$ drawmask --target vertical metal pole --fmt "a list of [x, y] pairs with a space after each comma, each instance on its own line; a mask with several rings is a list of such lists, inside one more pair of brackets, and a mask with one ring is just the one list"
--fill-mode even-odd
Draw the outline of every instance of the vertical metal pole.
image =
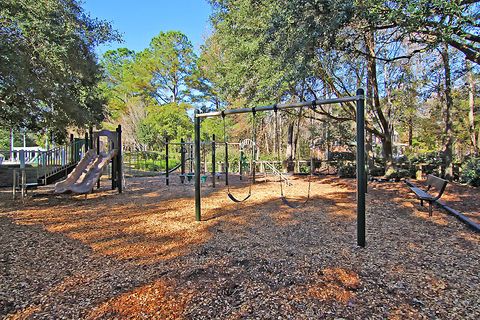
[[[101, 154], [100, 153], [100, 137], [101, 136], [97, 135], [96, 144], [97, 155]], [[97, 189], [101, 188], [100, 187], [100, 176], [97, 181]]]
[[228, 144], [225, 140], [225, 185], [229, 185], [228, 176], [229, 169], [228, 152]]
[[89, 144], [89, 148], [92, 149], [93, 149], [93, 127], [89, 127], [89, 137], [90, 135]]
[[193, 171], [193, 166], [194, 160], [193, 162], [194, 154], [194, 146], [193, 144], [189, 144], [190, 156], [190, 173], [193, 173], [194, 169]]
[[366, 228], [365, 205], [366, 180], [365, 169], [365, 140], [364, 131], [365, 127], [364, 123], [365, 101], [363, 97], [364, 93], [364, 89], [357, 89], [357, 96], [362, 96], [362, 99], [357, 100], [356, 121], [356, 131], [357, 147], [356, 158], [357, 164], [356, 168], [357, 172], [357, 245], [361, 247], [365, 247]]
[[89, 137], [87, 131], [85, 134], [85, 151], [86, 153], [89, 149]]
[[26, 194], [26, 169], [24, 168], [22, 169], [21, 170], [21, 193], [22, 201], [25, 198]]
[[117, 171], [116, 164], [116, 157], [111, 160], [111, 190], [115, 190], [117, 188], [116, 179], [116, 169]]
[[70, 134], [70, 161], [66, 161], [69, 163], [74, 163], [75, 161], [75, 156], [74, 139], [74, 135], [72, 134]]
[[[117, 161], [116, 163], [117, 157], [115, 156], [111, 161], [111, 190], [115, 190], [117, 187], [117, 176], [116, 178], [117, 172]], [[118, 140], [118, 136], [117, 134], [117, 138]]]
[[202, 148], [203, 152], [203, 171], [205, 174], [205, 176], [208, 170], [207, 165], [207, 155], [206, 157], [207, 152], [206, 148], [206, 144], [203, 144]]
[[166, 154], [165, 159], [166, 173], [166, 184], [168, 187], [169, 183], [169, 143], [168, 136], [166, 136], [165, 139], [165, 148]]
[[117, 182], [118, 192], [121, 193], [123, 192], [123, 153], [122, 148], [123, 150], [122, 141], [122, 130], [121, 125], [118, 125], [117, 130], [116, 128], [117, 134], [118, 152], [116, 156], [117, 168], [118, 173], [117, 176]]
[[201, 221], [201, 187], [200, 180], [201, 158], [200, 151], [201, 153], [200, 146], [201, 148], [200, 139], [200, 118], [196, 117], [198, 112], [199, 111], [195, 110], [194, 119], [194, 123], [195, 127], [194, 131], [195, 135], [195, 189], [195, 207], [196, 221]]
[[181, 174], [180, 179], [182, 184], [184, 183], [185, 179], [185, 164], [186, 160], [185, 153], [186, 153], [185, 142], [183, 138], [181, 138], [181, 150], [180, 148], [181, 156]]
[[215, 156], [216, 150], [216, 142], [215, 140], [216, 138], [214, 133], [212, 136], [212, 187], [216, 188], [215, 187], [216, 181], [216, 154]]
[[12, 192], [13, 200], [17, 199], [16, 198], [16, 194], [17, 180], [17, 171], [15, 168], [13, 171], [13, 182], [12, 180], [13, 185]]

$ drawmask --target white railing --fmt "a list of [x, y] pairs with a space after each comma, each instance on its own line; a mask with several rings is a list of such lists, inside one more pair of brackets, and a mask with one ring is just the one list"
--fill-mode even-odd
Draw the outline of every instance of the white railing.
[[71, 142], [66, 145], [57, 147], [56, 148], [41, 152], [38, 156], [37, 164], [39, 169], [38, 178], [43, 177], [45, 182], [47, 178], [63, 170], [67, 170], [67, 166], [77, 163], [82, 157], [85, 151], [84, 141], [80, 140], [79, 141]]
[[280, 170], [278, 170], [274, 164], [268, 161], [262, 161], [262, 164], [269, 169], [273, 175], [277, 176], [287, 185], [291, 185], [291, 183], [289, 181], [287, 176], [283, 174]]

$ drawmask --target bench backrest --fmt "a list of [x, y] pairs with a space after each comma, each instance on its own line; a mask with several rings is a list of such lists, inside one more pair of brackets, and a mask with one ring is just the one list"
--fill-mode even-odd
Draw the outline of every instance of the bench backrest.
[[439, 193], [436, 199], [439, 199], [442, 195], [448, 183], [448, 181], [435, 176], [429, 174], [428, 176], [427, 174], [427, 179], [425, 184], [428, 186], [428, 190], [431, 187], [435, 188]]

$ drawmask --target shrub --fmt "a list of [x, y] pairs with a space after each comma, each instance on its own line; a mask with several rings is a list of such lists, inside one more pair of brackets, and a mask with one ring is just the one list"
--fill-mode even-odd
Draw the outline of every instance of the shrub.
[[328, 155], [328, 160], [331, 161], [353, 161], [356, 159], [356, 155], [354, 153], [350, 152], [329, 152]]
[[397, 181], [398, 181], [402, 178], [406, 178], [411, 176], [410, 171], [406, 169], [402, 169], [396, 168], [397, 169], [392, 168], [388, 169], [384, 176], [388, 179], [394, 179]]
[[343, 165], [341, 165], [338, 169], [338, 173], [339, 177], [344, 178], [355, 178], [356, 176], [356, 165], [353, 163], [347, 163]]
[[468, 183], [468, 184], [472, 186], [479, 187], [480, 185], [480, 158], [473, 158], [464, 163], [462, 167], [462, 172], [460, 177], [462, 182]]
[[411, 158], [411, 163], [414, 167], [419, 164], [423, 164], [423, 172], [426, 174], [431, 174], [440, 175], [440, 170], [438, 169], [442, 166], [443, 162], [442, 158], [440, 153], [436, 152], [431, 153], [419, 154], [414, 157]]
[[375, 166], [369, 169], [369, 175], [374, 177], [383, 176], [385, 173], [385, 167], [383, 166]]

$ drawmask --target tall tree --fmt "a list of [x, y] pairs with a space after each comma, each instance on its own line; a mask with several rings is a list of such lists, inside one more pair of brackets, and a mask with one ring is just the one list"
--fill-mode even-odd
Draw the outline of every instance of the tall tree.
[[453, 154], [452, 147], [453, 143], [452, 122], [452, 115], [451, 113], [453, 108], [452, 85], [451, 75], [450, 56], [448, 44], [444, 44], [440, 50], [443, 63], [444, 73], [444, 91], [445, 105], [443, 114], [444, 120], [444, 128], [442, 154], [443, 152], [443, 158], [442, 175], [451, 179], [452, 175], [452, 168]]
[[120, 38], [108, 23], [100, 20], [94, 19], [84, 12], [79, 2], [75, 0], [49, 0], [41, 1], [27, 0], [23, 1], [3, 0], [0, 10], [0, 121], [4, 124], [15, 127], [29, 127], [33, 129], [52, 127], [63, 132], [68, 125], [82, 126], [88, 123], [98, 123], [103, 117], [103, 101], [98, 94], [97, 87], [101, 74], [94, 51], [96, 45]]
[[475, 121], [475, 83], [473, 74], [470, 62], [467, 60], [465, 61], [467, 73], [468, 98], [468, 103], [469, 107], [468, 111], [469, 125], [469, 131], [470, 139], [474, 155], [477, 156], [479, 155], [479, 145], [477, 141]]
[[176, 31], [170, 31], [166, 32], [161, 32], [153, 38], [148, 48], [138, 54], [136, 63], [134, 65], [132, 71], [137, 78], [135, 82], [138, 90], [149, 95], [156, 100], [160, 104], [164, 104], [172, 102], [186, 102], [190, 100], [190, 83], [192, 75], [195, 69], [195, 65], [197, 58], [193, 50], [193, 46], [186, 36], [180, 32]]

